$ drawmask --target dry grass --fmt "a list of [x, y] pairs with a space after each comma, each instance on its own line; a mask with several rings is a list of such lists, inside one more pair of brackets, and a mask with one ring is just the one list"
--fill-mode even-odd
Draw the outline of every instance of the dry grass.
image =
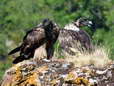
[[109, 52], [106, 48], [102, 47], [95, 47], [95, 51], [94, 52], [90, 54], [78, 53], [78, 55], [74, 56], [72, 56], [68, 54], [65, 55], [65, 60], [69, 62], [73, 62], [75, 65], [76, 66], [78, 67], [91, 64], [95, 65], [97, 67], [102, 67], [110, 63], [111, 61], [108, 57]]
[[[91, 64], [95, 65], [97, 67], [102, 67], [110, 63], [111, 63], [111, 61], [108, 56], [109, 52], [109, 50], [108, 50], [104, 47], [100, 47], [96, 46], [94, 52], [90, 54], [85, 53], [81, 53], [75, 49], [71, 49], [71, 50], [77, 53], [73, 56], [68, 54], [69, 53], [63, 52], [62, 52], [64, 56], [66, 61], [71, 62], [73, 62], [74, 63], [76, 67], [78, 67]], [[35, 52], [34, 58], [43, 59], [41, 58], [46, 58], [47, 55], [45, 49], [45, 43], [44, 45], [37, 49]], [[57, 58], [58, 54], [57, 56], [57, 53], [55, 53], [53, 59]]]

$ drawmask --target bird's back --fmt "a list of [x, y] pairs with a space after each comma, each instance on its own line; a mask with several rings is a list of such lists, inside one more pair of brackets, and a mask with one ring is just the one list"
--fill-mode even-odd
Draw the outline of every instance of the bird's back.
[[61, 49], [64, 51], [65, 51], [71, 55], [75, 55], [76, 53], [74, 52], [78, 52], [82, 53], [83, 52], [83, 48], [87, 48], [87, 49], [91, 48], [91, 41], [89, 36], [85, 31], [81, 30], [79, 32], [71, 30], [61, 29], [60, 32], [58, 39], [58, 40], [60, 44]]
[[29, 33], [26, 37], [24, 41], [27, 41], [28, 43], [35, 44], [41, 42], [43, 41], [41, 40], [44, 40], [46, 36], [45, 33], [44, 29], [40, 28], [36, 28], [38, 29], [35, 29]]

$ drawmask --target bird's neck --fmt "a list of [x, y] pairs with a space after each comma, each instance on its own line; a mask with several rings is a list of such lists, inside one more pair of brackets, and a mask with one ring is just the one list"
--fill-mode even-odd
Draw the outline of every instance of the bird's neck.
[[74, 24], [69, 24], [65, 26], [64, 29], [69, 30], [76, 31], [76, 32], [80, 31], [80, 28]]

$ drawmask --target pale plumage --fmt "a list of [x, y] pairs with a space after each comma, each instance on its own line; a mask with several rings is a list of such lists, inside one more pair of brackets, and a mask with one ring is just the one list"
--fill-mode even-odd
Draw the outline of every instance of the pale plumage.
[[92, 45], [90, 37], [86, 31], [80, 29], [81, 26], [89, 26], [93, 23], [92, 22], [86, 19], [79, 19], [74, 22], [66, 25], [65, 25], [64, 29], [60, 30], [59, 38], [58, 38], [60, 45], [61, 49], [72, 55], [75, 55], [76, 53], [70, 49], [74, 48], [72, 49], [77, 49], [78, 51], [83, 52], [86, 50], [88, 52], [89, 50], [89, 53], [92, 49]]

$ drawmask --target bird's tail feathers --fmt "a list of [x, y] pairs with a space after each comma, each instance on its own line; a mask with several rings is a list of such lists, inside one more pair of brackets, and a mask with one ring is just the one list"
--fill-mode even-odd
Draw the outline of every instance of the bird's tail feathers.
[[18, 47], [9, 52], [8, 55], [14, 54], [15, 53], [19, 51], [20, 51], [21, 46]]
[[15, 58], [12, 63], [15, 64], [16, 64], [24, 60], [22, 56], [18, 56], [17, 58], [16, 56], [16, 60]]

